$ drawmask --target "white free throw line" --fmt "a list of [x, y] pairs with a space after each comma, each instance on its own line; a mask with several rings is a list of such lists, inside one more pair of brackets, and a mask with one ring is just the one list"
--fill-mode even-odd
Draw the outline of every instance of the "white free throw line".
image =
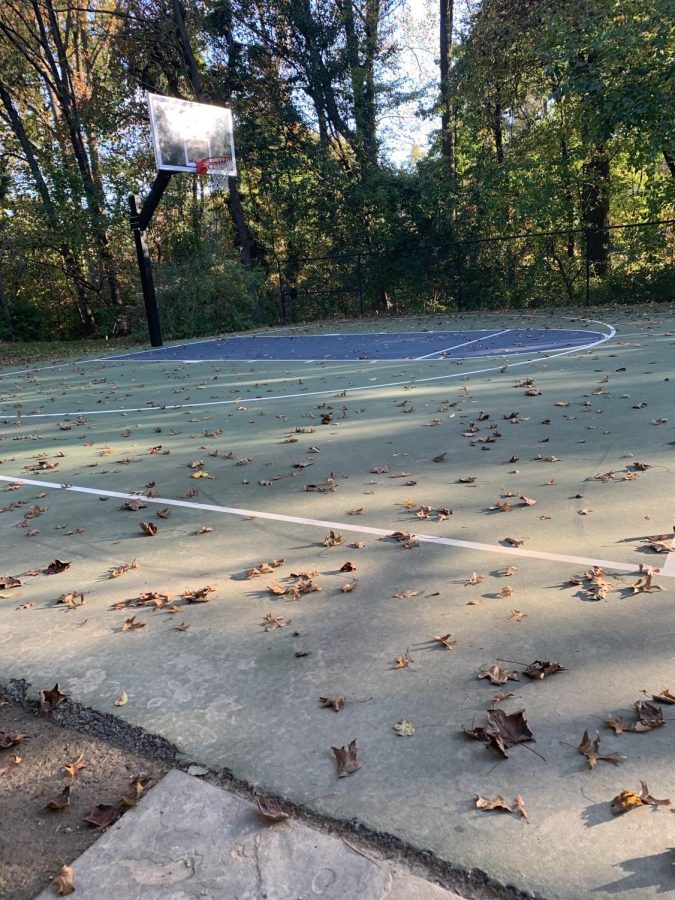
[[[8, 476], [0, 476], [0, 481], [99, 496], [106, 496], [125, 500], [142, 499], [146, 504], [180, 507], [237, 516], [275, 521], [341, 531], [385, 537], [400, 529], [396, 527], [385, 529], [281, 514], [173, 499], [148, 497], [144, 495], [69, 485]], [[637, 571], [637, 565], [596, 558], [567, 555], [463, 540], [415, 533], [415, 539], [420, 542], [500, 554], [517, 558], [530, 558], [567, 563], [577, 566], [595, 565], [633, 573]], [[668, 573], [662, 570], [661, 574], [675, 577], [675, 572]]]
[[[64, 417], [177, 410], [226, 405], [265, 402], [334, 394], [338, 391], [344, 390], [350, 395], [357, 392], [381, 390], [380, 389], [441, 381], [456, 378], [467, 378], [472, 375], [494, 372], [506, 367], [511, 369], [553, 359], [582, 351], [587, 351], [601, 345], [615, 336], [616, 330], [613, 326], [607, 325], [611, 332], [600, 339], [591, 343], [555, 352], [543, 352], [538, 356], [514, 363], [506, 362], [499, 366], [492, 366], [466, 371], [462, 370], [444, 375], [420, 378], [410, 377], [405, 380], [385, 383], [364, 385], [353, 387], [336, 387], [312, 391], [276, 395], [264, 397], [261, 396], [228, 400], [194, 402], [188, 401], [182, 404], [160, 404], [129, 408], [48, 412], [21, 414], [19, 418], [24, 419]], [[16, 410], [12, 412], [0, 412], [0, 418], [17, 418]]]
[[415, 361], [421, 361], [450, 351], [456, 349], [496, 337], [497, 336], [508, 333], [513, 330], [509, 328], [492, 334], [488, 334], [482, 337], [474, 339], [449, 347], [415, 358]]

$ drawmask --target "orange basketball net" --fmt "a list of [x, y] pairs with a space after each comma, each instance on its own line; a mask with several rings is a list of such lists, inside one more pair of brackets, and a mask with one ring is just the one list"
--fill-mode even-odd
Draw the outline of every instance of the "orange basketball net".
[[230, 156], [215, 156], [196, 160], [195, 163], [195, 170], [197, 174], [206, 175], [211, 177], [213, 190], [217, 191], [221, 191], [226, 189], [228, 185], [228, 178], [231, 171], [232, 159]]

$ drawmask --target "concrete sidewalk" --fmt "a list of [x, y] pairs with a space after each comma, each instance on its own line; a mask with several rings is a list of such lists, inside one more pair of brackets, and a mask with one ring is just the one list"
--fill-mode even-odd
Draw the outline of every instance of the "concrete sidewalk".
[[[254, 804], [175, 769], [168, 773], [140, 802], [73, 863], [75, 892], [80, 900], [154, 900], [306, 900], [313, 897], [337, 900], [462, 900], [457, 895], [353, 847], [345, 839], [319, 831], [291, 818], [276, 823], [264, 820]], [[40, 894], [38, 900], [51, 900], [55, 895], [49, 887]]]

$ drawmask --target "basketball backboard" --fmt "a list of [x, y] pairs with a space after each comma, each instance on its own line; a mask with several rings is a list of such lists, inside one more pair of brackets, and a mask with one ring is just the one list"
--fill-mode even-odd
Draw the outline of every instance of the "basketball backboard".
[[157, 169], [174, 172], [196, 172], [196, 161], [207, 158], [219, 157], [225, 160], [228, 175], [236, 175], [236, 166], [231, 109], [148, 93], [148, 101]]

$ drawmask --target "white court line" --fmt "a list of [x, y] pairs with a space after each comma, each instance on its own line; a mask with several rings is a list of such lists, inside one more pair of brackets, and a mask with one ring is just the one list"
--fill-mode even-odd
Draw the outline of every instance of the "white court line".
[[415, 358], [415, 361], [425, 360], [443, 353], [466, 346], [480, 342], [484, 340], [488, 340], [497, 336], [508, 333], [514, 329], [504, 329], [504, 330], [465, 342], [449, 347]]
[[[467, 371], [463, 370], [439, 376], [420, 378], [412, 377], [402, 381], [349, 387], [335, 387], [316, 391], [247, 398], [240, 397], [233, 400], [201, 401], [196, 403], [188, 401], [182, 404], [158, 405], [129, 408], [66, 411], [58, 412], [44, 412], [21, 415], [20, 419], [47, 418], [60, 418], [74, 416], [87, 416], [120, 413], [129, 413], [189, 409], [227, 405], [275, 401], [317, 396], [333, 395], [338, 391], [347, 391], [347, 400], [351, 393], [380, 390], [384, 388], [396, 387], [433, 382], [498, 371], [505, 366], [501, 365]], [[509, 370], [525, 365], [533, 365], [543, 360], [549, 360], [580, 351], [586, 351], [602, 344], [614, 337], [616, 331], [612, 325], [606, 325], [611, 331], [599, 340], [588, 344], [514, 363], [508, 363]], [[0, 419], [16, 418], [16, 412], [6, 413], [0, 412]]]
[[[0, 481], [85, 494], [129, 500], [142, 498], [144, 503], [165, 506], [172, 506], [250, 518], [262, 519], [354, 533], [386, 537], [400, 529], [396, 527], [385, 529], [274, 513], [173, 499], [149, 497], [145, 495], [76, 486], [1, 475]], [[637, 565], [590, 557], [583, 557], [518, 548], [415, 533], [415, 538], [419, 542], [499, 554], [517, 558], [528, 558], [567, 563], [578, 566], [594, 565], [633, 573], [637, 572]], [[675, 572], [667, 573], [662, 569], [660, 574], [675, 577]]]

